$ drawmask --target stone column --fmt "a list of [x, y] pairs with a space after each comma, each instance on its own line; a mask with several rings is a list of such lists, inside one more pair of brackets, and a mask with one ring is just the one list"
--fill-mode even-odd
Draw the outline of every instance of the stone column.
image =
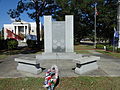
[[50, 16], [44, 16], [44, 47], [45, 51], [43, 52], [48, 53], [52, 53], [52, 17]]
[[73, 37], [74, 39], [73, 34], [73, 27], [74, 29], [73, 24], [74, 26], [73, 21], [73, 15], [66, 15], [65, 18], [65, 40], [66, 46], [65, 46], [66, 48], [65, 52], [74, 52], [74, 46], [73, 43], [74, 45]]
[[[26, 36], [26, 30], [24, 25], [24, 36]], [[26, 39], [24, 37], [24, 42], [26, 42]]]
[[14, 32], [16, 35], [16, 26], [14, 26]]
[[24, 36], [26, 34], [25, 27], [24, 25]]
[[16, 35], [15, 30], [15, 25], [12, 26], [13, 33], [15, 33]]

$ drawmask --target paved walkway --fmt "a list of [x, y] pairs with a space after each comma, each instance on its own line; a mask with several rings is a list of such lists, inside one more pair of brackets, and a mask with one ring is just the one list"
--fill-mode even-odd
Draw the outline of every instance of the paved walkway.
[[100, 53], [93, 51], [95, 50], [90, 50], [88, 51], [92, 54], [90, 55], [100, 56], [102, 60], [98, 61], [99, 69], [97, 70], [91, 71], [93, 72], [88, 72], [84, 74], [80, 75], [74, 73], [74, 70], [71, 69], [75, 67], [75, 63], [72, 62], [72, 60], [47, 60], [43, 62], [41, 62], [41, 67], [47, 68], [41, 73], [42, 74], [36, 75], [29, 73], [18, 71], [16, 70], [17, 64], [14, 60], [14, 58], [19, 57], [35, 57], [35, 55], [33, 54], [25, 54], [13, 55], [3, 60], [0, 60], [0, 76], [1, 78], [8, 77], [27, 77], [25, 76], [30, 77], [43, 77], [45, 76], [45, 72], [49, 67], [50, 69], [51, 65], [56, 64], [58, 66], [60, 73], [60, 77], [75, 77], [84, 75], [89, 76], [120, 76], [120, 59], [114, 58], [113, 57], [104, 55]]
[[89, 51], [93, 54], [91, 55], [100, 56], [101, 58], [100, 62], [99, 60], [98, 63], [99, 67], [107, 74], [109, 75], [107, 76], [120, 76], [120, 59], [110, 56], [99, 53], [94, 51], [95, 50], [91, 50]]

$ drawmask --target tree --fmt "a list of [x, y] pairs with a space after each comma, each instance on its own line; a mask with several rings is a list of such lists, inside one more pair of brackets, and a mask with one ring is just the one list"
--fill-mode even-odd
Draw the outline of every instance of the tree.
[[[40, 47], [40, 29], [39, 24], [40, 20], [40, 16], [42, 16], [46, 14], [48, 15], [53, 14], [54, 14], [56, 8], [57, 9], [58, 8], [57, 5], [54, 4], [54, 0], [20, 0], [17, 5], [17, 8], [15, 9], [11, 9], [8, 11], [8, 15], [9, 14], [11, 18], [15, 18], [18, 19], [21, 13], [24, 13], [22, 12], [27, 11], [28, 16], [32, 19], [36, 21], [36, 26], [37, 38], [37, 42], [39, 49]], [[32, 9], [32, 13], [30, 13], [31, 11]]]
[[99, 38], [104, 38], [105, 42], [107, 40], [110, 42], [108, 43], [112, 43], [114, 31], [114, 27], [116, 27], [117, 23], [117, 2], [114, 0], [107, 0], [107, 2], [103, 3], [102, 1], [99, 5], [98, 3], [98, 9], [100, 14], [97, 16], [97, 34]]
[[58, 3], [60, 8], [62, 8], [57, 12], [58, 16], [57, 14], [58, 17], [56, 18], [59, 20], [63, 20], [65, 15], [68, 14], [66, 15], [70, 14], [74, 15], [74, 38], [75, 42], [80, 42], [81, 39], [84, 38], [89, 35], [92, 31], [91, 26], [92, 28], [93, 23], [89, 17], [89, 15], [87, 14], [91, 13], [90, 10], [94, 8], [91, 7], [91, 4], [90, 3], [94, 0], [57, 0], [57, 4]]
[[0, 40], [4, 39], [4, 28], [2, 28], [0, 32]]
[[75, 41], [79, 42], [82, 39], [88, 37], [93, 37], [94, 35], [94, 15], [95, 13], [94, 4], [97, 3], [97, 8], [99, 15], [97, 15], [97, 26], [96, 24], [97, 32], [97, 38], [104, 38], [104, 40], [111, 40], [113, 37], [113, 27], [116, 26], [116, 22], [117, 22], [116, 18], [117, 12], [117, 8], [116, 4], [117, 0], [57, 0], [57, 4], [58, 2], [60, 7], [61, 8], [59, 12], [57, 12], [58, 16], [57, 19], [62, 20], [60, 19], [65, 19], [60, 16], [64, 17], [64, 15], [68, 14], [72, 14], [74, 15], [74, 19], [75, 23], [74, 21], [75, 25], [74, 23], [75, 28], [74, 33]]

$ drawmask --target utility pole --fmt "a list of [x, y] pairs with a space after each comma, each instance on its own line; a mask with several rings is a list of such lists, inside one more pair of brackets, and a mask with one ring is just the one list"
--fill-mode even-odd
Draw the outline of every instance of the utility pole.
[[119, 37], [118, 44], [118, 48], [120, 48], [120, 0], [118, 0], [118, 4], [117, 13], [117, 29], [119, 33]]
[[95, 5], [95, 9], [94, 22], [94, 30], [95, 30], [94, 34], [95, 32], [94, 37], [94, 48], [96, 48], [96, 42], [97, 44], [96, 37], [96, 15], [97, 11], [96, 6], [96, 2]]

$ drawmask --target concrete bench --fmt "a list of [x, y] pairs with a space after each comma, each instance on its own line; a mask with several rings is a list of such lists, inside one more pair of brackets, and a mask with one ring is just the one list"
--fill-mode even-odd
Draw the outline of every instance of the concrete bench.
[[97, 60], [100, 60], [100, 57], [94, 56], [83, 56], [80, 58], [72, 60], [76, 63], [75, 73], [80, 74], [86, 73], [86, 72], [98, 69]]
[[38, 60], [34, 58], [25, 57], [21, 57], [19, 58], [15, 58], [15, 61], [18, 63], [17, 70], [23, 71], [35, 74], [38, 74], [43, 71], [42, 70], [40, 67], [40, 64]]

